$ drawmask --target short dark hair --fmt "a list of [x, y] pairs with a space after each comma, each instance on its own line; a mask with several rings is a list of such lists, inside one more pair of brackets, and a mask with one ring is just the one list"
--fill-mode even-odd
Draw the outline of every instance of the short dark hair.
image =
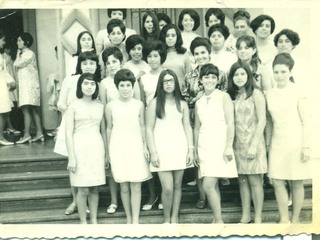
[[92, 99], [97, 99], [99, 92], [98, 78], [97, 77], [95, 74], [87, 73], [82, 73], [79, 78], [77, 83], [77, 87], [76, 94], [77, 98], [81, 98], [83, 97], [83, 93], [81, 87], [82, 84], [84, 80], [90, 80], [95, 82], [96, 89], [92, 96]]
[[208, 38], [198, 37], [197, 37], [191, 42], [190, 46], [190, 50], [192, 54], [193, 55], [194, 55], [194, 51], [196, 47], [203, 46], [208, 50], [209, 54], [211, 53], [211, 44]]
[[158, 40], [153, 40], [155, 41], [150, 41], [146, 42], [145, 46], [143, 48], [143, 58], [147, 63], [147, 56], [153, 51], [158, 51], [159, 54], [161, 59], [161, 63], [162, 65], [165, 61], [167, 56], [167, 53], [165, 45], [162, 41]]
[[263, 21], [268, 20], [270, 21], [271, 25], [271, 35], [274, 31], [275, 27], [275, 22], [273, 18], [271, 16], [262, 14], [263, 15], [260, 15], [251, 21], [250, 26], [252, 29], [254, 33], [255, 33], [255, 32], [260, 26]]
[[108, 9], [107, 12], [109, 18], [111, 18], [111, 15], [113, 11], [121, 11], [123, 14], [123, 19], [126, 19], [127, 15], [127, 10], [125, 9], [121, 9], [123, 8], [119, 9], [121, 8], [117, 9]]
[[183, 54], [187, 51], [186, 50], [182, 45], [183, 45], [183, 41], [180, 30], [178, 28], [175, 24], [166, 24], [162, 29], [160, 33], [159, 40], [165, 43], [166, 35], [168, 31], [168, 30], [173, 29], [175, 30], [177, 36], [177, 40], [175, 46], [175, 48], [178, 54]]
[[166, 22], [167, 24], [171, 24], [172, 23], [171, 18], [165, 13], [160, 12], [156, 13], [157, 16], [159, 21], [162, 20]]
[[282, 64], [288, 66], [289, 70], [291, 71], [294, 66], [294, 61], [290, 54], [288, 53], [280, 53], [277, 55], [276, 56], [273, 61], [272, 66], [273, 67], [278, 64]]
[[85, 34], [87, 34], [91, 37], [92, 41], [92, 44], [93, 52], [96, 52], [95, 44], [93, 36], [89, 31], [83, 31], [79, 33], [77, 39], [77, 51], [74, 55], [73, 53], [73, 56], [79, 56], [79, 55], [81, 52], [81, 46], [80, 41], [81, 37]]
[[225, 40], [229, 37], [230, 33], [228, 27], [226, 25], [222, 24], [216, 24], [212, 26], [211, 26], [208, 31], [208, 38], [210, 38], [211, 34], [216, 31], [220, 32], [224, 37]]
[[178, 26], [181, 31], [185, 30], [184, 29], [182, 23], [185, 14], [191, 15], [190, 16], [194, 21], [194, 26], [192, 30], [194, 31], [197, 30], [200, 25], [200, 17], [198, 13], [193, 9], [184, 9], [179, 15], [178, 22]]
[[209, 26], [209, 20], [210, 16], [214, 15], [218, 19], [219, 19], [221, 24], [224, 24], [225, 20], [225, 15], [223, 11], [219, 8], [210, 8], [206, 11], [205, 18], [205, 23], [208, 28]]
[[120, 50], [119, 48], [115, 47], [109, 47], [105, 49], [104, 49], [102, 53], [102, 59], [104, 63], [104, 66], [108, 60], [108, 57], [112, 55], [121, 62], [123, 61], [123, 55]]
[[25, 46], [28, 47], [29, 47], [33, 44], [33, 40], [34, 41], [32, 36], [31, 34], [27, 32], [24, 32], [18, 36], [22, 39], [22, 42], [23, 40]]
[[143, 48], [145, 41], [140, 35], [136, 34], [135, 34], [130, 36], [126, 39], [125, 44], [127, 54], [128, 52], [129, 58], [131, 58], [130, 54], [129, 53], [136, 45], [141, 44]]
[[112, 19], [108, 22], [107, 27], [107, 31], [109, 35], [113, 30], [115, 27], [119, 27], [122, 33], [125, 34], [126, 30], [126, 28], [123, 22], [124, 21], [122, 21], [118, 19]]
[[130, 81], [133, 87], [136, 80], [134, 74], [128, 69], [121, 69], [118, 71], [117, 72], [114, 77], [114, 84], [116, 85], [117, 89], [118, 87], [120, 83], [120, 82], [125, 81]]
[[217, 76], [218, 79], [219, 77], [219, 71], [218, 67], [211, 63], [208, 63], [202, 66], [200, 71], [199, 78], [202, 79], [202, 77], [206, 75], [213, 74]]
[[279, 38], [283, 35], [285, 35], [291, 42], [294, 47], [298, 45], [300, 43], [300, 39], [298, 33], [292, 30], [288, 29], [284, 29], [279, 32], [279, 33], [275, 35], [274, 39], [274, 43], [277, 48]]
[[238, 11], [234, 13], [233, 18], [233, 23], [235, 26], [235, 22], [239, 20], [245, 20], [247, 23], [249, 27], [250, 21], [251, 16], [250, 13], [244, 10], [238, 10]]

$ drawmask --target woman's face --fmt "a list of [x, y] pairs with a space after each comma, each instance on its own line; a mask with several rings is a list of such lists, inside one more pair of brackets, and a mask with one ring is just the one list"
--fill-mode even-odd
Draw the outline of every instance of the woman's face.
[[114, 45], [117, 46], [121, 44], [125, 36], [121, 30], [119, 26], [115, 26], [117, 27], [114, 27], [112, 31], [109, 35], [110, 42]]
[[171, 28], [173, 29], [170, 29], [167, 31], [165, 40], [167, 47], [175, 47], [175, 45], [177, 41], [177, 35], [175, 29]]
[[235, 33], [236, 37], [240, 37], [246, 34], [249, 28], [247, 21], [243, 19], [238, 19], [240, 20], [235, 21], [234, 28], [235, 29]]
[[288, 66], [283, 64], [276, 64], [273, 68], [274, 79], [276, 83], [278, 88], [282, 88], [286, 87], [288, 83], [290, 80], [291, 75], [291, 71], [290, 71]]
[[234, 84], [239, 88], [237, 89], [242, 89], [245, 85], [248, 79], [248, 76], [246, 70], [242, 68], [238, 68], [235, 72], [233, 78], [233, 80]]
[[22, 37], [18, 37], [17, 41], [17, 45], [18, 49], [22, 49], [26, 48], [24, 41], [20, 38]]
[[260, 25], [255, 32], [258, 38], [265, 39], [270, 36], [271, 32], [271, 22], [268, 20], [264, 20]]
[[5, 37], [4, 37], [0, 39], [0, 49], [3, 49], [6, 42], [5, 41]]
[[210, 62], [210, 55], [206, 47], [204, 46], [199, 46], [194, 49], [194, 54], [193, 54], [195, 61], [200, 67]]
[[289, 53], [289, 55], [292, 51], [294, 47], [290, 39], [284, 34], [280, 36], [277, 43], [277, 48], [279, 53]]
[[209, 75], [204, 75], [201, 79], [202, 84], [203, 84], [205, 92], [210, 92], [214, 90], [215, 89], [218, 82], [218, 77], [214, 74], [207, 74]]
[[94, 74], [97, 68], [97, 64], [96, 61], [88, 59], [81, 62], [81, 67], [82, 73], [89, 73]]
[[118, 89], [120, 97], [124, 99], [127, 99], [132, 97], [133, 86], [131, 82], [127, 80], [125, 81], [120, 81], [119, 86], [118, 84]]
[[111, 14], [111, 19], [118, 19], [123, 21], [123, 12], [118, 10], [116, 11], [112, 11]]
[[213, 14], [209, 17], [208, 22], [208, 26], [210, 27], [216, 24], [221, 23], [220, 19], [219, 19]]
[[109, 55], [111, 56], [108, 56], [106, 63], [106, 69], [108, 74], [112, 76], [114, 76], [121, 68], [121, 64], [120, 60], [114, 57], [114, 55]]
[[129, 52], [130, 55], [133, 61], [139, 62], [142, 58], [142, 52], [143, 48], [142, 44], [138, 44], [134, 46]]
[[93, 46], [93, 41], [91, 37], [88, 33], [85, 33], [81, 36], [80, 41], [80, 46], [82, 50], [83, 53], [86, 50], [91, 50]]
[[174, 79], [172, 75], [166, 74], [163, 79], [163, 89], [165, 93], [170, 93], [174, 92], [175, 88], [175, 84]]
[[149, 34], [153, 33], [154, 29], [152, 17], [151, 16], [147, 16], [147, 17], [144, 23], [144, 27], [148, 34], [149, 32]]
[[194, 27], [194, 23], [195, 25], [193, 18], [188, 14], [184, 14], [182, 21], [183, 31], [188, 32], [192, 32]]
[[255, 54], [256, 50], [256, 49], [247, 46], [246, 42], [242, 41], [240, 44], [239, 48], [237, 50], [237, 54], [239, 59], [243, 61], [247, 62], [251, 61], [253, 55]]
[[150, 65], [151, 69], [156, 69], [160, 67], [161, 65], [161, 57], [158, 51], [156, 50], [152, 50], [154, 51], [151, 51], [149, 55], [147, 57], [147, 63]]
[[163, 20], [159, 20], [159, 25], [160, 31], [166, 24], [167, 26], [167, 22]]
[[81, 89], [84, 96], [92, 96], [94, 93], [96, 89], [96, 85], [95, 81], [86, 79], [84, 79], [81, 85]]
[[211, 35], [209, 39], [212, 45], [212, 48], [217, 51], [221, 50], [224, 47], [225, 39], [221, 32], [217, 31], [214, 31]]

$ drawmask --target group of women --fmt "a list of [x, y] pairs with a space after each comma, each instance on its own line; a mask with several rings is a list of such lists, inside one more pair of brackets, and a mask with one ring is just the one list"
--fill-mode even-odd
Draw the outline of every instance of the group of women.
[[[269, 15], [261, 15], [251, 21], [249, 12], [241, 10], [234, 14], [233, 21], [235, 30], [232, 35], [224, 24], [225, 16], [221, 9], [209, 8], [205, 15], [205, 22], [208, 27], [208, 37], [199, 36], [194, 32], [200, 25], [200, 16], [194, 9], [184, 9], [179, 16], [177, 26], [167, 15], [148, 12], [142, 18], [141, 35], [125, 27], [126, 9], [108, 9], [108, 15], [111, 19], [106, 28], [98, 33], [96, 46], [91, 32], [85, 31], [78, 34], [75, 73], [71, 76], [67, 76], [62, 83], [58, 108], [64, 114], [56, 143], [55, 152], [69, 156], [68, 167], [72, 189], [73, 201], [66, 210], [67, 215], [78, 209], [81, 223], [87, 223], [86, 214], [90, 213], [91, 223], [97, 223], [99, 192], [98, 187], [105, 184], [107, 177], [112, 201], [106, 212], [115, 213], [118, 207], [117, 186], [119, 182], [122, 203], [128, 223], [139, 223], [141, 196], [141, 182], [148, 181], [149, 197], [142, 210], [150, 210], [158, 200], [164, 215], [163, 223], [179, 223], [182, 179], [185, 169], [195, 167], [200, 198], [196, 207], [203, 208], [208, 201], [213, 213], [213, 223], [223, 223], [219, 185], [219, 179], [238, 178], [243, 213], [238, 223], [261, 223], [264, 197], [263, 184], [263, 175], [267, 173], [274, 188], [280, 215], [279, 223], [298, 223], [304, 197], [303, 180], [311, 178], [309, 155], [308, 120], [308, 110], [306, 100], [294, 83], [292, 50], [299, 44], [299, 35], [295, 32], [286, 28], [274, 37], [274, 46], [270, 44], [270, 36], [275, 28], [275, 21]], [[292, 194], [293, 212], [289, 218], [287, 183], [289, 181]], [[155, 179], [156, 172], [161, 184], [161, 201]], [[250, 214], [251, 199], [254, 206], [254, 220]]]

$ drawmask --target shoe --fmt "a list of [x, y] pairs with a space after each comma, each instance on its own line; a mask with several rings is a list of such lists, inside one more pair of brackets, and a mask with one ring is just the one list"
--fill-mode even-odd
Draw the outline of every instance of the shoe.
[[17, 135], [21, 134], [21, 131], [9, 128], [7, 128], [7, 132], [12, 134]]
[[74, 213], [77, 208], [76, 203], [72, 202], [67, 208], [65, 211], [65, 215], [70, 215]]
[[107, 212], [108, 214], [112, 214], [116, 213], [117, 209], [118, 206], [115, 204], [111, 204], [107, 209]]
[[222, 186], [226, 186], [230, 185], [230, 183], [229, 179], [225, 178], [224, 178], [222, 179], [221, 180], [221, 184]]
[[196, 204], [196, 208], [200, 209], [204, 209], [206, 204], [205, 201], [206, 200], [200, 199], [199, 199]]
[[288, 202], [288, 206], [292, 206], [292, 200], [289, 200]]
[[35, 142], [39, 141], [44, 142], [44, 135], [43, 134], [37, 137], [33, 138], [32, 138], [31, 142]]
[[187, 183], [188, 186], [196, 186], [197, 182], [196, 184], [196, 180], [194, 180], [192, 181]]
[[163, 204], [161, 203], [158, 204], [158, 209], [161, 210], [163, 210]]
[[31, 136], [29, 136], [25, 138], [19, 138], [21, 139], [16, 142], [18, 144], [22, 144], [28, 142], [30, 143], [31, 141]]
[[253, 220], [251, 220], [247, 222], [243, 222], [239, 221], [238, 224], [249, 224], [254, 223]]
[[7, 141], [7, 140], [3, 138], [3, 139], [0, 140], [0, 145], [6, 146], [13, 145], [14, 145], [14, 142]]
[[151, 210], [154, 204], [158, 201], [158, 197], [156, 197], [154, 201], [152, 202], [154, 203], [148, 204], [143, 205], [142, 209], [143, 211], [147, 211]]
[[90, 214], [90, 211], [88, 207], [87, 206], [86, 213], [86, 214]]

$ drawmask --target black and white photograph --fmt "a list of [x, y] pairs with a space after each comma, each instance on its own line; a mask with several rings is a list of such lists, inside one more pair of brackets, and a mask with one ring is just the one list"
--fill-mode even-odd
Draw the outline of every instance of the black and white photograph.
[[318, 14], [316, 8], [318, 1], [247, 1], [242, 3], [231, 1], [155, 1], [41, 0], [8, 1], [2, 0], [0, 6], [0, 238], [24, 237], [71, 238], [82, 236], [99, 237], [166, 237], [201, 236], [214, 237], [266, 235], [272, 237], [289, 234], [320, 233], [320, 181], [318, 172], [320, 168], [319, 88], [320, 84], [316, 71], [319, 51], [317, 30]]

